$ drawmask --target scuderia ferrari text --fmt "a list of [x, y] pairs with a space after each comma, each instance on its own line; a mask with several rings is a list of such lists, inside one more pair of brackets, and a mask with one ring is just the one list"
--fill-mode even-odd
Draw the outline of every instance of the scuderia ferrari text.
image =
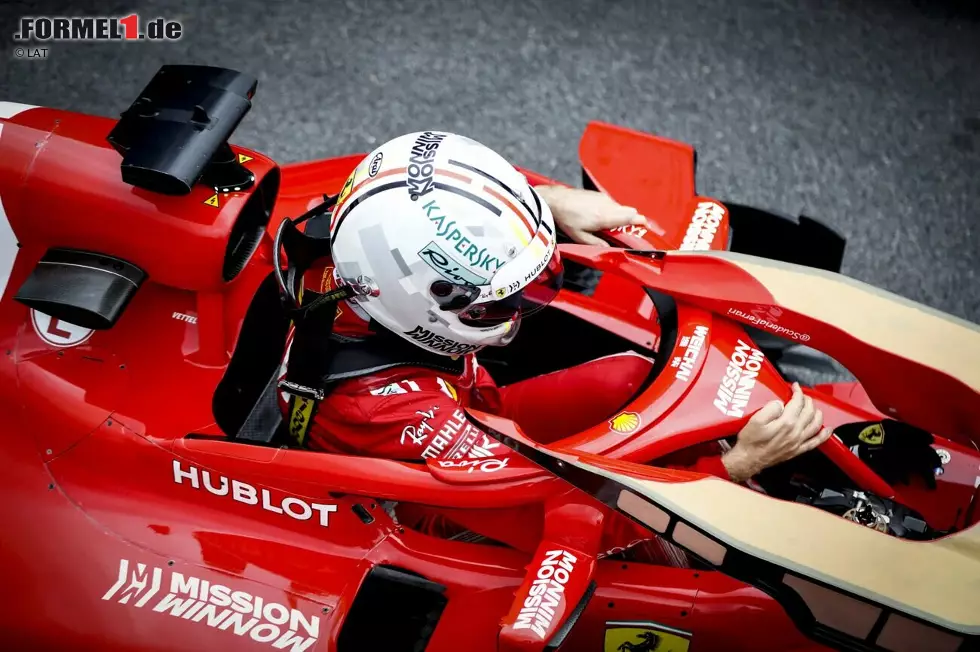
[[535, 578], [530, 587], [526, 598], [513, 626], [515, 630], [530, 629], [541, 639], [545, 638], [555, 616], [556, 610], [561, 604], [564, 598], [564, 589], [578, 560], [575, 556], [562, 549], [547, 551], [538, 569]]
[[149, 606], [153, 612], [166, 614], [240, 636], [247, 636], [257, 642], [270, 644], [275, 649], [302, 652], [309, 650], [315, 645], [319, 635], [320, 622], [317, 616], [308, 617], [300, 611], [246, 592], [173, 571], [169, 576], [169, 592], [159, 597], [167, 570], [121, 559], [118, 578], [103, 596], [102, 600], [114, 600], [118, 603], [136, 608]]
[[236, 480], [230, 480], [223, 476], [212, 476], [208, 470], [201, 470], [190, 464], [187, 471], [183, 469], [179, 460], [174, 459], [173, 464], [173, 472], [174, 482], [178, 484], [188, 483], [192, 488], [199, 490], [203, 487], [206, 491], [217, 496], [229, 496], [235, 501], [249, 505], [261, 505], [262, 509], [277, 514], [285, 514], [299, 521], [311, 520], [316, 513], [320, 525], [326, 528], [329, 524], [329, 515], [339, 509], [336, 504], [311, 503], [296, 497], [288, 496], [274, 500], [269, 489], [259, 489], [249, 484]]

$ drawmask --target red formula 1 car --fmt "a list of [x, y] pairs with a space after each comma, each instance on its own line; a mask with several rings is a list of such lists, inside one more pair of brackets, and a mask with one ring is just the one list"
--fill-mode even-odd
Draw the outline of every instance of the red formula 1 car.
[[[696, 195], [691, 147], [600, 123], [587, 126], [580, 149], [586, 183], [640, 209], [654, 223], [606, 234], [620, 249], [562, 246], [570, 281], [549, 309], [529, 320], [512, 347], [485, 352], [484, 362], [501, 384], [618, 351], [635, 350], [657, 359], [652, 375], [627, 406], [573, 437], [541, 447], [499, 417], [470, 414], [510, 447], [479, 464], [412, 463], [328, 454], [269, 444], [283, 425], [262, 403], [283, 351], [256, 334], [278, 318], [271, 243], [279, 225], [336, 194], [362, 155], [281, 166], [257, 152], [227, 144], [254, 97], [255, 80], [231, 70], [166, 66], [119, 120], [0, 102], [0, 443], [5, 601], [0, 626], [6, 649], [383, 651], [540, 650], [628, 652], [728, 650], [976, 650], [980, 624], [980, 540], [976, 494], [980, 476], [980, 330], [838, 275], [843, 240], [813, 220], [785, 218]], [[759, 406], [791, 393], [780, 363], [801, 342], [830, 354], [863, 381], [807, 387], [830, 425], [870, 424], [757, 478], [754, 488], [661, 467], [660, 461], [687, 448], [732, 437]], [[609, 544], [609, 533], [626, 525], [686, 551], [687, 564], [656, 565]], [[398, 519], [403, 509], [427, 509], [464, 528], [450, 537], [415, 530]]]

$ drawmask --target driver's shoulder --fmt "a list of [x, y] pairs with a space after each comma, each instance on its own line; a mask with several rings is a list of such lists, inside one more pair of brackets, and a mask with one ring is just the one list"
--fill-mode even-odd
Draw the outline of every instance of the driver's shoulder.
[[337, 384], [331, 395], [336, 396], [370, 396], [380, 399], [403, 395], [434, 392], [440, 393], [456, 401], [455, 383], [457, 379], [448, 374], [421, 367], [402, 366], [343, 381]]
[[411, 367], [401, 367], [396, 369], [344, 381], [338, 384], [324, 400], [325, 404], [320, 412], [348, 422], [358, 421], [373, 425], [382, 422], [393, 422], [416, 417], [416, 412], [438, 411], [452, 413], [460, 404], [455, 378], [430, 369]]
[[346, 381], [325, 399], [314, 420], [325, 441], [342, 442], [342, 448], [383, 457], [414, 457], [420, 455], [428, 438], [443, 431], [456, 432], [466, 425], [465, 413], [448, 379], [431, 370], [406, 369], [395, 372]]

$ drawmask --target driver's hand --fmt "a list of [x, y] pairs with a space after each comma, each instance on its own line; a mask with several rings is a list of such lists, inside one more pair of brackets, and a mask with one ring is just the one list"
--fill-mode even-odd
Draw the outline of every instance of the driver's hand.
[[792, 385], [792, 398], [784, 405], [779, 401], [772, 401], [754, 414], [738, 434], [736, 444], [721, 458], [732, 480], [736, 482], [743, 482], [765, 469], [798, 456], [819, 446], [829, 438], [833, 431], [823, 427], [823, 413], [815, 407], [811, 398], [804, 395], [798, 383]]
[[635, 208], [621, 205], [607, 195], [598, 191], [558, 186], [537, 186], [535, 189], [550, 208], [557, 226], [574, 241], [583, 244], [602, 246], [610, 246], [607, 242], [592, 234], [597, 231], [629, 225], [648, 225], [646, 220]]

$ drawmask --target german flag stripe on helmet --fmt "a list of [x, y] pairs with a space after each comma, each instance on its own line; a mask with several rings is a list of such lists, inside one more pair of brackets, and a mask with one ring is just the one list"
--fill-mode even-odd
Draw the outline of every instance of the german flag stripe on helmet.
[[480, 205], [493, 213], [498, 217], [502, 215], [502, 210], [484, 199], [463, 189], [447, 184], [436, 182], [433, 185], [434, 187], [463, 197]]
[[[454, 166], [459, 167], [475, 173], [495, 183], [524, 207], [531, 218], [534, 222], [536, 227], [541, 223], [540, 213], [535, 213], [525, 201], [522, 197], [506, 184], [492, 175], [484, 171], [477, 168], [453, 159], [449, 159], [448, 164]], [[531, 229], [532, 234], [537, 229]]]
[[534, 198], [537, 210], [536, 217], [537, 215], [537, 222], [542, 225], [547, 230], [549, 234], [553, 235], [553, 232], [550, 226], [544, 221], [541, 218], [542, 211], [541, 200], [536, 190], [531, 186], [531, 193]]
[[402, 167], [387, 170], [378, 174], [372, 178], [370, 177], [362, 181], [354, 187], [349, 190], [346, 195], [342, 197], [335, 208], [335, 213], [331, 225], [332, 230], [337, 222], [338, 223], [340, 213], [343, 211], [346, 203], [353, 195], [372, 183], [393, 175], [406, 172], [407, 168]]
[[528, 220], [517, 208], [517, 207], [502, 194], [496, 191], [486, 184], [483, 189], [492, 196], [502, 202], [512, 212], [516, 215], [528, 230], [530, 235], [534, 236], [535, 229]]
[[408, 185], [407, 180], [403, 180], [390, 182], [370, 189], [359, 196], [350, 200], [343, 206], [336, 219], [336, 226], [333, 228], [334, 238], [343, 221], [354, 207], [366, 199], [372, 196], [390, 189], [405, 187]]

